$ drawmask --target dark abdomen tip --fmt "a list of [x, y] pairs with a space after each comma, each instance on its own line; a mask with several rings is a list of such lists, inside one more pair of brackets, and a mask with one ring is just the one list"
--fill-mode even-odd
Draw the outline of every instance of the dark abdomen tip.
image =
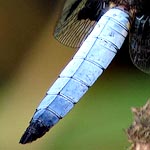
[[50, 129], [42, 125], [42, 123], [38, 121], [34, 121], [36, 122], [31, 122], [31, 123], [28, 128], [27, 128], [25, 132], [21, 138], [19, 143], [23, 144], [30, 143], [33, 141], [34, 141], [38, 138], [42, 137], [42, 136]]
[[50, 111], [46, 109], [42, 109], [44, 110], [37, 110], [34, 115], [31, 121], [29, 126], [26, 130], [21, 138], [19, 143], [23, 144], [30, 143], [41, 137], [48, 131], [49, 131], [49, 129], [59, 121], [59, 119], [55, 114]]

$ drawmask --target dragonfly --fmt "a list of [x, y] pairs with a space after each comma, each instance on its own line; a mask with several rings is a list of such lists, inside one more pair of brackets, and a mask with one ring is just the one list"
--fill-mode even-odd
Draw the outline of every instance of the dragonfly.
[[62, 11], [62, 14], [58, 22], [54, 32], [54, 37], [63, 44], [72, 47], [79, 47], [79, 49], [73, 58], [64, 69], [56, 80], [47, 92], [45, 96], [37, 108], [30, 122], [28, 127], [21, 138], [19, 143], [23, 144], [30, 143], [43, 136], [47, 132], [64, 117], [68, 114], [68, 113], [88, 90], [109, 65], [121, 47], [129, 33], [129, 50], [132, 62], [137, 67], [144, 72], [150, 74], [150, 15], [148, 11], [143, 8], [148, 5], [146, 5], [144, 0], [67, 0]]

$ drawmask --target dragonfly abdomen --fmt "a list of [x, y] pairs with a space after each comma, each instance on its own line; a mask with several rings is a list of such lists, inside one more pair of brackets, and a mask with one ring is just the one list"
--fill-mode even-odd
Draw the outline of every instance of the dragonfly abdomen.
[[59, 77], [48, 91], [45, 97], [38, 107], [31, 121], [29, 126], [19, 142], [23, 144], [31, 142], [35, 140], [43, 135], [62, 118], [70, 111], [79, 100], [86, 92], [90, 86], [92, 86], [97, 79], [108, 66], [118, 51], [121, 47], [128, 33], [130, 22], [129, 23], [130, 18], [127, 12], [123, 10], [117, 8], [113, 8], [104, 14], [88, 37], [70, 62], [61, 73]]

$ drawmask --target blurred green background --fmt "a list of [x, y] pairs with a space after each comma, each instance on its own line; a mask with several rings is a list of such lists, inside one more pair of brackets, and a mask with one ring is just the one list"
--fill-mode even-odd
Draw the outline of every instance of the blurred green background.
[[124, 130], [128, 127], [132, 120], [132, 115], [130, 111], [131, 106], [142, 106], [150, 96], [150, 76], [143, 73], [134, 67], [131, 62], [128, 53], [128, 40], [112, 63], [108, 68], [71, 112], [53, 128], [43, 137], [31, 144], [21, 145], [18, 143], [21, 136], [25, 130], [36, 108], [45, 94], [46, 91], [55, 80], [64, 66], [70, 61], [75, 52], [75, 50], [64, 46], [54, 39], [52, 35], [57, 20], [64, 2], [63, 0], [32, 0], [34, 1], [26, 0], [10, 0], [4, 1], [0, 0], [1, 3], [0, 8], [0, 134], [0, 150], [77, 150], [117, 150], [126, 149], [129, 145]]

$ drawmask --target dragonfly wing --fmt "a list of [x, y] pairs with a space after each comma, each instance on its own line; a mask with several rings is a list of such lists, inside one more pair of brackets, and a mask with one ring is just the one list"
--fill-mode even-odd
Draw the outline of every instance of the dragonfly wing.
[[64, 6], [62, 14], [55, 28], [54, 35], [54, 36], [58, 41], [67, 46], [74, 47], [80, 47], [80, 46], [82, 43], [92, 31], [96, 23], [104, 13], [105, 12], [104, 7], [105, 9], [108, 5], [108, 0], [67, 0]]
[[130, 56], [133, 63], [136, 67], [146, 73], [150, 74], [150, 16], [143, 15], [143, 16], [139, 18], [137, 16], [136, 18], [130, 34], [129, 40], [130, 44]]

